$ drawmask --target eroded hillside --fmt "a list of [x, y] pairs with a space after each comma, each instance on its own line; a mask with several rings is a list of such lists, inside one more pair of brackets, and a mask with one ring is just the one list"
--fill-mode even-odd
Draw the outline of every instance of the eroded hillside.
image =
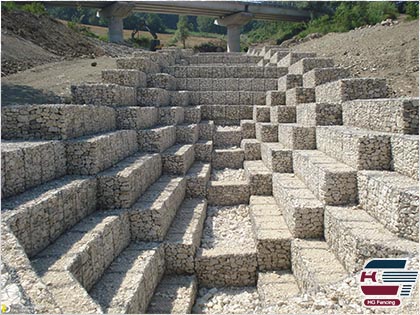
[[418, 96], [419, 58], [419, 26], [418, 21], [405, 22], [402, 20], [397, 24], [386, 26], [378, 25], [355, 30], [345, 33], [331, 33], [316, 39], [290, 46], [291, 50], [302, 51], [311, 51], [315, 52], [320, 56], [330, 57], [334, 59], [337, 64], [350, 69], [353, 76], [360, 77], [379, 77], [386, 78], [391, 89], [391, 94], [395, 96]]

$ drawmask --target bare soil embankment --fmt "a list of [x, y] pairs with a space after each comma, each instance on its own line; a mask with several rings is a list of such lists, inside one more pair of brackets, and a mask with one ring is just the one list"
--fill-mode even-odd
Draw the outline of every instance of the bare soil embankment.
[[[96, 82], [101, 79], [101, 69], [115, 68], [115, 61], [110, 57], [129, 55], [136, 49], [130, 47], [102, 42], [87, 38], [73, 31], [63, 24], [47, 16], [38, 17], [25, 12], [2, 14], [2, 104], [53, 103], [68, 101], [70, 93], [70, 85], [82, 82]], [[337, 65], [349, 68], [355, 77], [382, 77], [387, 79], [390, 90], [390, 96], [400, 97], [405, 96], [418, 96], [419, 56], [419, 28], [418, 21], [406, 22], [402, 18], [399, 23], [391, 26], [378, 25], [355, 30], [345, 33], [333, 33], [303, 42], [288, 43], [289, 48], [298, 51], [315, 51], [319, 56], [332, 57]], [[96, 67], [91, 66], [92, 62], [96, 62]]]
[[403, 16], [399, 23], [389, 26], [376, 25], [355, 30], [345, 33], [331, 33], [319, 38], [314, 39], [301, 43], [296, 43], [288, 48], [298, 51], [309, 51], [316, 52], [318, 56], [332, 57], [336, 64], [350, 69], [353, 75], [357, 77], [377, 77], [386, 78], [391, 91], [391, 96], [419, 96], [419, 21], [405, 22]]
[[70, 29], [66, 26], [52, 18], [46, 15], [42, 15], [38, 16], [27, 12], [19, 11], [8, 11], [2, 10], [1, 23], [2, 21], [2, 76], [28, 69], [41, 64], [68, 59], [84, 57], [92, 58], [105, 55], [105, 50], [97, 45], [87, 38]]

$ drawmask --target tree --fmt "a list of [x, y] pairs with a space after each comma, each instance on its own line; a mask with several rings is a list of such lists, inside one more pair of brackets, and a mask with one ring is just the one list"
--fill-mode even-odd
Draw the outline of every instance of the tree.
[[219, 26], [214, 24], [214, 18], [205, 16], [198, 16], [196, 19], [197, 27], [198, 32], [209, 33], [226, 34], [226, 28]]
[[198, 31], [203, 32], [209, 32], [207, 33], [213, 32], [214, 19], [209, 17], [203, 16], [198, 16], [197, 19], [197, 25]]
[[124, 29], [129, 29], [133, 30], [134, 29], [138, 29], [141, 20], [144, 20], [145, 16], [145, 14], [135, 12], [126, 17], [123, 21]]
[[405, 5], [405, 13], [409, 15], [410, 19], [418, 19], [419, 15], [419, 4], [416, 2], [407, 2]]
[[391, 2], [371, 2], [368, 4], [368, 8], [366, 13], [369, 21], [369, 24], [375, 24], [380, 22], [385, 19], [389, 18], [394, 19], [397, 17], [398, 13], [397, 7]]
[[182, 42], [184, 50], [186, 47], [186, 39], [189, 37], [190, 33], [190, 25], [189, 27], [187, 16], [179, 16], [179, 19], [177, 25], [177, 29], [175, 33], [175, 37], [177, 40]]
[[158, 14], [151, 14], [139, 13], [137, 12], [130, 15], [124, 19], [124, 28], [129, 29], [137, 29], [143, 24], [143, 20], [149, 26], [151, 30], [157, 33], [161, 33], [165, 31], [166, 27], [164, 23]]
[[146, 21], [147, 25], [149, 26], [151, 30], [157, 33], [161, 33], [165, 31], [165, 26], [162, 20], [159, 16], [158, 14], [150, 13], [152, 14], [147, 14]]

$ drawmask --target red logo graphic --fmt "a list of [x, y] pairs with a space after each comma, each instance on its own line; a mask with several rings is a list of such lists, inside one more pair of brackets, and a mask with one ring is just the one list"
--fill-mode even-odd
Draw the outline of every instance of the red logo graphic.
[[406, 267], [407, 259], [371, 259], [364, 267], [359, 279], [361, 291], [366, 297], [363, 304], [368, 307], [390, 307], [400, 306], [402, 298], [410, 297], [417, 280], [418, 271], [407, 270]]

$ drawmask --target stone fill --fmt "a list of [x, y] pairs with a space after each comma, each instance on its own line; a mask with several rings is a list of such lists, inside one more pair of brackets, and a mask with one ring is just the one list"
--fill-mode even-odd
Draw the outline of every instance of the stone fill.
[[254, 240], [252, 236], [252, 227], [249, 215], [249, 207], [245, 205], [227, 206], [225, 207], [215, 206], [208, 208], [206, 221], [205, 221], [201, 246], [197, 253], [196, 268], [199, 282], [206, 286], [236, 286], [255, 285], [257, 276], [256, 271], [257, 265], [256, 248]]
[[[103, 70], [102, 82], [77, 84], [71, 87], [73, 104], [14, 105], [2, 107], [2, 257], [1, 274], [4, 281], [2, 300], [15, 313], [211, 313], [215, 314], [364, 313], [358, 283], [359, 273], [368, 259], [406, 257], [411, 269], [418, 270], [419, 165], [418, 98], [388, 98], [385, 79], [352, 78], [348, 70], [335, 66], [332, 59], [318, 57], [312, 52], [293, 52], [277, 46], [249, 47], [248, 53], [195, 53], [190, 49], [165, 48], [156, 52], [138, 51], [131, 57], [116, 59], [117, 69]], [[418, 301], [415, 295], [404, 300], [400, 313], [418, 314]]]

